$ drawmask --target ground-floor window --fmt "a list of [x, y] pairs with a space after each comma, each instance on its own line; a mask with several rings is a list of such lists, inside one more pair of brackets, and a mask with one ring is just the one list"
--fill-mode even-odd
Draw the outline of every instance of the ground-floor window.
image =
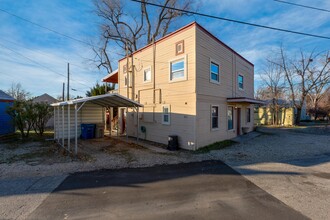
[[228, 121], [228, 130], [232, 130], [233, 128], [233, 108], [234, 107], [230, 106], [229, 105], [227, 113]]
[[247, 123], [251, 122], [251, 108], [247, 108], [246, 111], [246, 119]]
[[170, 123], [170, 106], [168, 105], [163, 105], [162, 112], [162, 124], [169, 125]]
[[219, 126], [219, 122], [218, 118], [219, 120], [218, 111], [219, 113], [218, 108], [220, 107], [216, 106], [211, 106], [211, 128], [214, 129], [218, 128]]

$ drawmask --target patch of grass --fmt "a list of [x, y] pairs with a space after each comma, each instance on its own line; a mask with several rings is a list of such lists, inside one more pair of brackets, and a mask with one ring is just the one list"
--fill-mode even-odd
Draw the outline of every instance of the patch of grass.
[[207, 153], [213, 150], [218, 150], [226, 148], [233, 145], [237, 143], [237, 142], [230, 140], [223, 140], [225, 141], [216, 142], [212, 144], [206, 146], [195, 151], [193, 152], [199, 154], [203, 153]]
[[52, 131], [45, 131], [41, 137], [32, 130], [29, 134], [29, 137], [25, 138], [22, 138], [20, 132], [18, 131], [17, 130], [14, 134], [8, 135], [8, 139], [6, 136], [0, 136], [0, 143], [18, 144], [18, 145], [23, 143], [32, 142], [44, 142], [48, 140], [46, 139], [53, 139], [54, 135], [54, 132]]

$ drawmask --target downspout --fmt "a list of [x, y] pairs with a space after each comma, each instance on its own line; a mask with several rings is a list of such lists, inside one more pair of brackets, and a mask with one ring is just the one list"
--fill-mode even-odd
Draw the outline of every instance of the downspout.
[[128, 50], [128, 45], [126, 40], [126, 82], [127, 94], [127, 98], [129, 98], [129, 65]]
[[156, 53], [155, 55], [156, 49], [155, 39], [153, 36], [153, 123], [155, 120], [155, 102], [156, 104], [155, 95], [155, 86], [156, 84], [155, 79], [156, 77], [155, 78], [156, 74], [155, 75], [156, 66], [155, 68], [156, 62]]
[[236, 70], [234, 63], [234, 53], [232, 53], [232, 97], [236, 97], [236, 92], [233, 90], [237, 88], [234, 86], [234, 82], [235, 68]]
[[[128, 45], [126, 40], [126, 59], [127, 57], [126, 62], [126, 80], [127, 78], [126, 83], [127, 93], [127, 97], [129, 100], [129, 87], [130, 83], [129, 78], [130, 73], [129, 70], [129, 64], [128, 49]], [[128, 140], [127, 126], [126, 128], [127, 118], [124, 117], [128, 117], [127, 116], [128, 109], [126, 106], [126, 116], [125, 116], [122, 115], [120, 116], [125, 118], [125, 124], [123, 125], [122, 123], [122, 127], [125, 126], [126, 132], [126, 137]], [[123, 121], [123, 119], [120, 120]], [[119, 117], [118, 118], [119, 120]]]
[[132, 74], [132, 80], [131, 78], [132, 82], [132, 89], [131, 87], [132, 93], [132, 97], [131, 95], [132, 100], [135, 100], [135, 81], [134, 68], [135, 70], [134, 66], [134, 62], [133, 55], [132, 53], [131, 58], [132, 72], [131, 76]]

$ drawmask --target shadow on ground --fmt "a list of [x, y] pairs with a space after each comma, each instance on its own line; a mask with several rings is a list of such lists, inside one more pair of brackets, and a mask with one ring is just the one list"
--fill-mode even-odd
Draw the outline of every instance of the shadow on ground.
[[219, 161], [206, 161], [184, 164], [156, 166], [147, 168], [142, 168], [111, 170], [102, 170], [90, 172], [75, 173], [64, 180], [44, 202], [30, 215], [28, 219], [78, 219], [82, 218], [87, 219], [93, 218], [102, 219], [186, 219], [190, 218], [199, 219], [305, 219], [306, 217], [297, 212], [259, 188], [228, 166]]

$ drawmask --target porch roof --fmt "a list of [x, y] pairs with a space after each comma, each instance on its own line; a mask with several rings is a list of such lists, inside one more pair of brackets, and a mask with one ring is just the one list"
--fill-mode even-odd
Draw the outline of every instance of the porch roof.
[[259, 104], [264, 105], [265, 103], [264, 101], [251, 98], [245, 97], [237, 97], [233, 98], [227, 98], [227, 102], [230, 103], [240, 103], [255, 104]]
[[112, 72], [103, 78], [102, 79], [103, 82], [117, 83], [116, 84], [118, 83], [118, 69], [116, 69], [116, 70]]

